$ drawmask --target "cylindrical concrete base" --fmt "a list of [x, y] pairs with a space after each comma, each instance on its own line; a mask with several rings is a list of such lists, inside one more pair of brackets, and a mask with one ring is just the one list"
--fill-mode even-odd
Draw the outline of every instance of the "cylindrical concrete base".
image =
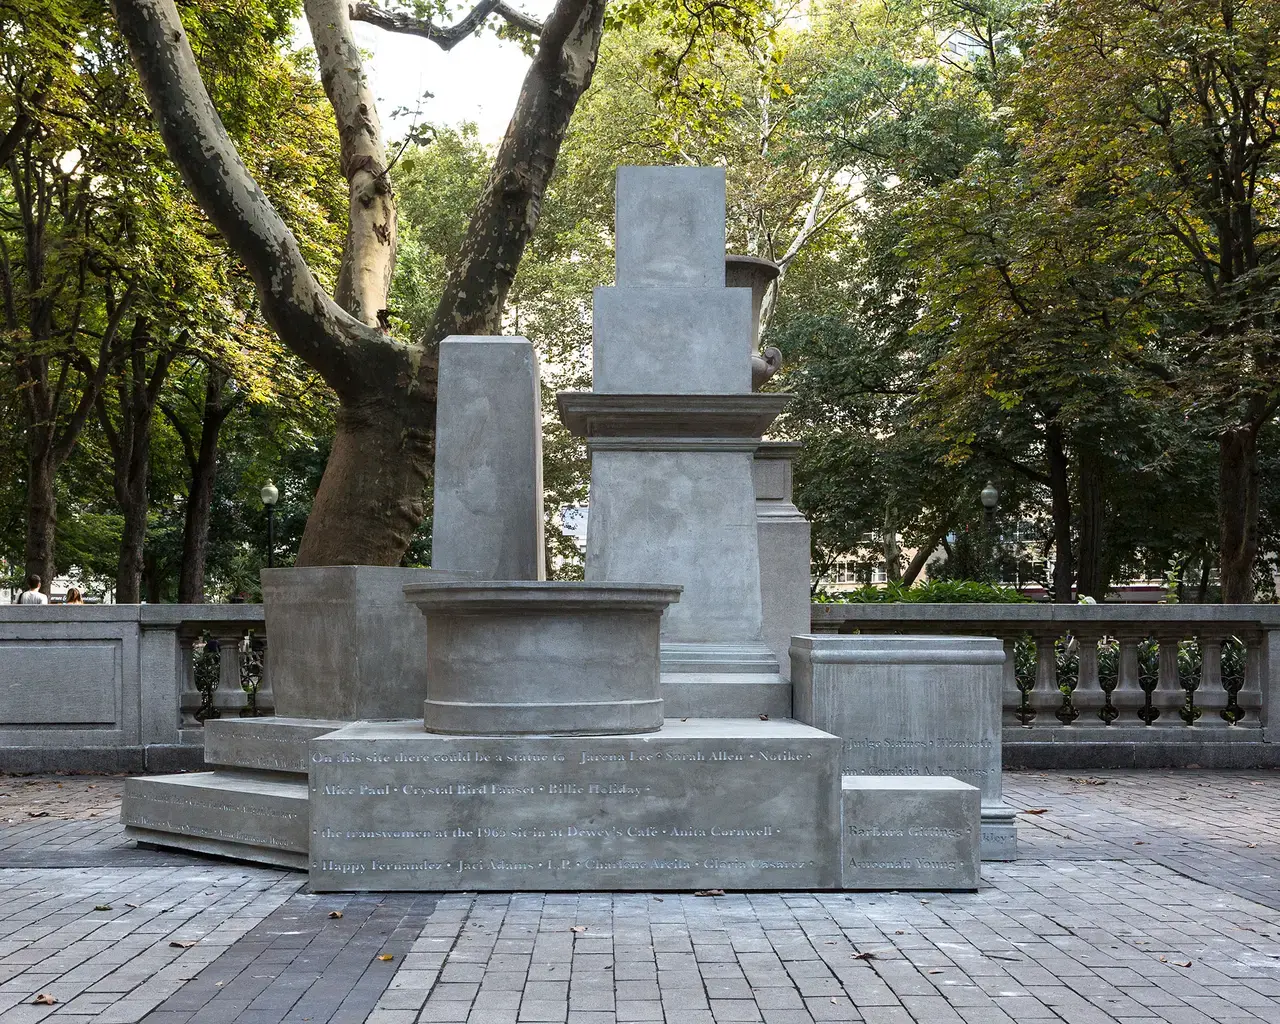
[[659, 631], [663, 610], [679, 597], [680, 588], [659, 585], [591, 584], [556, 582], [502, 582], [406, 586], [405, 597], [425, 615], [427, 623], [427, 699], [424, 706], [424, 725], [428, 732], [481, 735], [558, 734], [598, 735], [653, 732], [663, 725], [663, 704], [660, 693]]

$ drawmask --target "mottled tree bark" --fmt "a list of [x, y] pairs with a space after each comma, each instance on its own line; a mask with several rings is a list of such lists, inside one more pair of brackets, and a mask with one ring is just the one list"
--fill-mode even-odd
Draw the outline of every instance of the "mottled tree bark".
[[348, 226], [334, 298], [339, 305], [366, 326], [378, 327], [380, 313], [385, 312], [394, 269], [396, 245], [396, 209], [386, 165], [385, 147], [374, 98], [352, 33], [346, 0], [306, 0], [305, 10], [319, 64], [322, 83], [336, 117], [340, 140], [340, 165], [349, 185]]

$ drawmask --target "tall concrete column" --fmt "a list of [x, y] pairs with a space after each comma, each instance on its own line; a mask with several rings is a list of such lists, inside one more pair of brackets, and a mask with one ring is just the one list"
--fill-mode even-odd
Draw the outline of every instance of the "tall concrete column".
[[750, 288], [725, 288], [725, 173], [721, 168], [625, 167], [618, 170], [616, 209], [617, 286], [596, 289], [594, 297], [592, 393], [564, 393], [557, 398], [562, 419], [573, 433], [586, 438], [592, 461], [586, 563], [588, 582], [676, 583], [684, 588], [680, 602], [665, 613], [662, 631], [663, 694], [669, 717], [749, 717], [790, 715], [790, 691], [764, 638], [753, 462], [761, 437], [791, 396], [751, 393], [752, 316]]
[[528, 340], [518, 337], [450, 336], [440, 344], [432, 534], [432, 568], [466, 573], [485, 580], [541, 580], [546, 578], [543, 508], [540, 378], [536, 353]]

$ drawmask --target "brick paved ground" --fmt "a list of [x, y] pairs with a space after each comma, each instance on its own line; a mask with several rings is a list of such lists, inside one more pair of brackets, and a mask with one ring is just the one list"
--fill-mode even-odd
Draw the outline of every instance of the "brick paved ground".
[[[111, 779], [1, 780], [0, 837], [0, 1024], [41, 1019], [196, 1024], [369, 1021], [373, 1023], [559, 1021], [565, 1024], [862, 1021], [872, 1024], [1103, 1024], [1280, 1024], [1280, 772], [1186, 772], [1007, 773], [1005, 791], [1020, 814], [1020, 861], [984, 867], [985, 885], [978, 894], [736, 894], [706, 899], [684, 894], [591, 894], [316, 896], [304, 892], [300, 875], [132, 849], [113, 820], [119, 782]], [[59, 999], [54, 1006], [31, 1005], [39, 991]]]

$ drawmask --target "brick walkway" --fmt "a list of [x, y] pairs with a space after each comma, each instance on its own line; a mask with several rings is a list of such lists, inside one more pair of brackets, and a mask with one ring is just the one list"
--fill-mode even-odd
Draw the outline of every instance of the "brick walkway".
[[[1020, 861], [984, 867], [984, 886], [978, 894], [738, 894], [709, 898], [680, 894], [309, 895], [300, 875], [133, 849], [114, 821], [120, 782], [110, 779], [0, 780], [0, 1024], [45, 1019], [162, 1024], [279, 1024], [283, 1022], [562, 1022], [566, 1024], [863, 1021], [873, 1024], [1103, 1024], [1280, 1024], [1280, 772], [1186, 772], [1006, 773], [1006, 794], [1020, 814]], [[51, 1006], [31, 1004], [42, 991], [59, 1000]]]

